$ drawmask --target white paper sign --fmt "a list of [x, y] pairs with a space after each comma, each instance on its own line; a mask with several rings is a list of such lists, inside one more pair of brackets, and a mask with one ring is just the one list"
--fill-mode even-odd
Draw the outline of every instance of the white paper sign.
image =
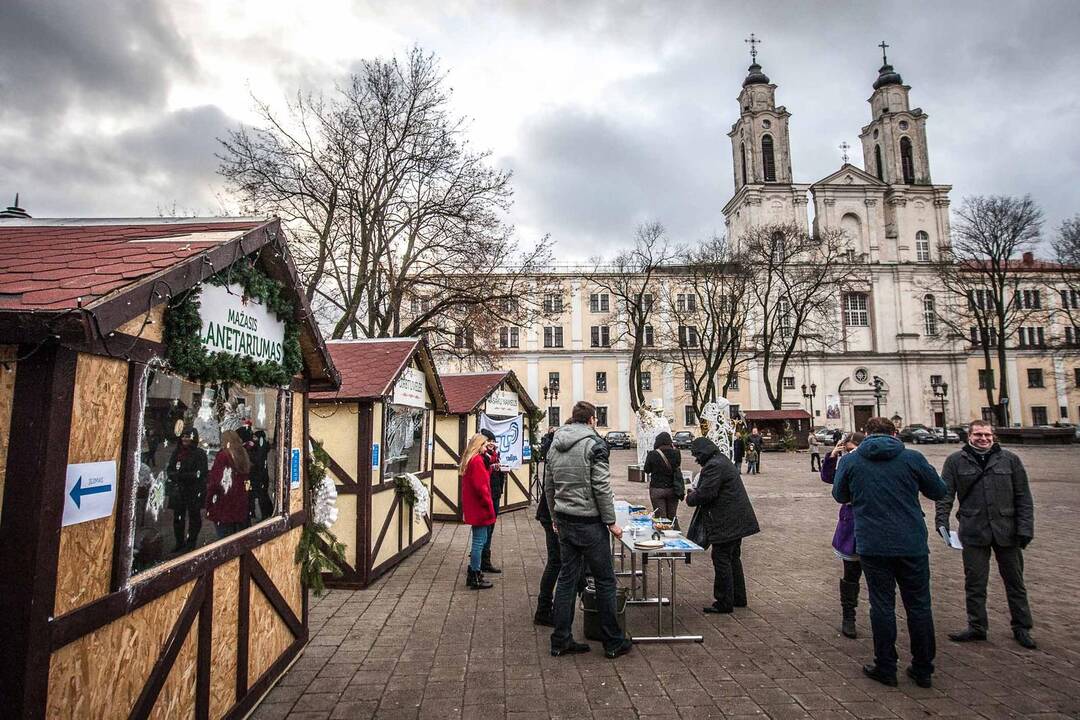
[[423, 372], [410, 366], [405, 368], [395, 385], [391, 402], [395, 404], [421, 408], [425, 407], [424, 391], [425, 387], [425, 376]]
[[510, 417], [518, 414], [518, 397], [516, 393], [508, 391], [493, 391], [487, 401], [485, 411], [489, 416], [496, 417]]
[[242, 288], [238, 285], [217, 286], [206, 284], [202, 287], [200, 297], [201, 341], [207, 352], [223, 352], [250, 357], [257, 361], [271, 361], [279, 363], [283, 361], [284, 324], [268, 311], [263, 303], [250, 298], [245, 301]]
[[485, 413], [480, 414], [480, 428], [490, 430], [496, 437], [496, 443], [499, 454], [499, 463], [503, 469], [508, 470], [520, 468], [522, 464], [523, 434], [524, 427], [523, 416], [519, 415], [505, 420], [491, 418]]
[[116, 463], [112, 461], [72, 464], [67, 465], [62, 526], [67, 526], [110, 516], [114, 508], [116, 492]]

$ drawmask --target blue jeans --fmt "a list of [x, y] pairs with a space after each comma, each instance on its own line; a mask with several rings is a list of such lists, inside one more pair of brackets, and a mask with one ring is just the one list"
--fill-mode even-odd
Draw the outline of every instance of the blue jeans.
[[484, 546], [490, 531], [490, 526], [472, 526], [471, 549], [469, 568], [475, 572], [481, 571], [481, 559]]
[[554, 597], [554, 616], [555, 628], [551, 635], [551, 648], [559, 650], [573, 642], [572, 629], [578, 579], [581, 574], [583, 564], [588, 567], [595, 581], [596, 597], [605, 651], [617, 649], [624, 641], [625, 637], [617, 622], [616, 605], [616, 584], [608, 530], [597, 517], [593, 522], [572, 522], [557, 518], [561, 565]]
[[906, 556], [894, 557], [861, 555], [860, 559], [869, 594], [871, 623], [875, 653], [875, 664], [884, 671], [895, 674], [898, 658], [895, 646], [897, 634], [895, 608], [895, 593], [898, 585], [906, 614], [912, 654], [912, 668], [917, 675], [928, 677], [933, 673], [936, 650], [930, 591], [929, 556]]

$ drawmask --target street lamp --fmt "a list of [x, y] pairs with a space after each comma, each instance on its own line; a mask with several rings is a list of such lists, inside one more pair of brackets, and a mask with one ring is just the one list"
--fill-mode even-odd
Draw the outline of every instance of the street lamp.
[[551, 408], [554, 407], [558, 400], [559, 392], [559, 387], [558, 383], [549, 383], [543, 387], [543, 395], [545, 400], [549, 402], [548, 422], [549, 426], [553, 425], [552, 420]]
[[932, 383], [932, 390], [935, 398], [941, 402], [942, 422], [942, 437], [943, 441], [947, 441], [946, 401], [948, 390], [948, 383], [944, 382]]
[[814, 426], [814, 406], [813, 402], [816, 395], [816, 383], [811, 383], [808, 390], [807, 384], [803, 384], [801, 386], [803, 397], [809, 401], [811, 420], [811, 426]]
[[881, 417], [881, 401], [884, 396], [884, 382], [879, 376], [873, 376], [873, 382], [875, 403], [876, 409], [876, 416]]

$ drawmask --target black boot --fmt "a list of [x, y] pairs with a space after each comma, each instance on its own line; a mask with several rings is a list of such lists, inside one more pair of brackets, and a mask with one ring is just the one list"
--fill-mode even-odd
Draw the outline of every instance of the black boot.
[[846, 638], [857, 638], [856, 621], [856, 612], [860, 587], [858, 582], [851, 582], [840, 579], [839, 583], [842, 612], [842, 619], [841, 632]]
[[501, 570], [491, 564], [490, 549], [485, 549], [482, 554], [481, 563], [481, 572], [496, 574], [501, 574]]
[[488, 589], [493, 587], [493, 584], [483, 579], [482, 572], [470, 570], [469, 568], [467, 578], [467, 587], [471, 589]]

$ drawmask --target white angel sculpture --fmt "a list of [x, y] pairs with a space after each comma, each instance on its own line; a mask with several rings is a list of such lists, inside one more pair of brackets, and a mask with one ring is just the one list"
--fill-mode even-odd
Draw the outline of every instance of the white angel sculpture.
[[637, 458], [639, 466], [644, 466], [645, 457], [652, 448], [656, 437], [662, 432], [670, 432], [670, 423], [663, 413], [661, 408], [657, 408], [652, 405], [647, 404], [638, 409], [637, 416]]
[[719, 397], [714, 401], [706, 404], [702, 409], [702, 418], [708, 423], [708, 430], [707, 437], [715, 443], [723, 454], [729, 458], [733, 455], [733, 443], [736, 432], [736, 425], [730, 414], [730, 403], [725, 397]]

